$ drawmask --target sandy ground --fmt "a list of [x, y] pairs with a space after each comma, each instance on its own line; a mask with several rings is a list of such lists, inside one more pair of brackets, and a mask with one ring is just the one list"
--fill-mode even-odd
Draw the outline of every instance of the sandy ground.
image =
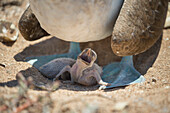
[[[61, 83], [59, 89], [49, 94], [52, 99], [54, 103], [52, 111], [55, 112], [70, 112], [81, 113], [79, 112], [88, 113], [99, 113], [120, 112], [127, 113], [125, 112], [134, 113], [170, 113], [170, 34], [170, 29], [164, 29], [163, 34], [163, 38], [157, 42], [158, 44], [151, 48], [150, 52], [146, 52], [140, 55], [134, 57], [134, 61], [136, 68], [146, 77], [146, 82], [140, 84], [136, 84], [125, 87], [122, 87], [105, 90], [103, 91], [97, 90], [97, 86], [88, 87], [82, 86], [78, 84], [73, 85], [66, 83]], [[50, 36], [49, 37], [45, 37], [39, 40], [32, 42], [27, 41], [20, 35], [18, 39], [15, 43], [0, 43], [0, 63], [6, 66], [0, 66], [0, 97], [11, 94], [15, 94], [18, 90], [17, 85], [16, 76], [20, 71], [25, 77], [32, 76], [34, 81], [41, 82], [50, 82], [44, 77], [38, 72], [39, 71], [27, 63], [23, 62], [24, 58], [29, 56], [44, 55], [58, 53], [63, 53], [68, 51], [69, 43]], [[119, 61], [121, 57], [116, 57], [112, 52], [110, 48], [110, 38], [97, 42], [94, 42], [81, 44], [81, 48], [90, 47], [94, 49], [98, 55], [98, 64], [102, 66], [107, 64], [112, 61]], [[26, 9], [27, 3], [25, 0], [22, 6], [10, 5], [3, 7], [1, 5], [0, 15], [0, 19], [4, 19], [8, 20], [12, 22], [17, 26], [19, 18], [25, 9]], [[47, 93], [47, 91], [29, 89], [29, 94], [33, 96], [43, 95]]]

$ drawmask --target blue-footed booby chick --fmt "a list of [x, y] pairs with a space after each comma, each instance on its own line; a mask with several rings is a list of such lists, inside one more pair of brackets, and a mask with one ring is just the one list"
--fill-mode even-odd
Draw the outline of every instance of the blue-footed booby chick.
[[[101, 78], [103, 69], [95, 63], [94, 63], [97, 58], [97, 54], [90, 48], [86, 48], [80, 53], [76, 60], [69, 58], [59, 58], [55, 59], [44, 65], [40, 67], [40, 72], [41, 70], [42, 74], [48, 78], [53, 79], [53, 82], [55, 82], [55, 80], [60, 78], [64, 80], [68, 80], [69, 77], [71, 81], [69, 82], [74, 83], [78, 83], [82, 85], [89, 86], [95, 85], [98, 84], [102, 87], [110, 86], [111, 84], [108, 83], [103, 81]], [[52, 85], [49, 87], [48, 88], [46, 84], [44, 85], [35, 84], [37, 87], [48, 90], [48, 89], [52, 89], [53, 85]], [[64, 73], [69, 71], [70, 75]]]

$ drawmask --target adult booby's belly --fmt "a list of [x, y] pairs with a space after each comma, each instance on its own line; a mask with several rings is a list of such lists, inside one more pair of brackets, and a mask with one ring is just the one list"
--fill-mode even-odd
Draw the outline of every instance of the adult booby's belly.
[[66, 41], [83, 42], [94, 41], [103, 39], [111, 35], [113, 28], [115, 22], [119, 13], [121, 7], [123, 3], [123, 0], [30, 0], [30, 5], [33, 12], [36, 16], [41, 25], [42, 28], [46, 30], [49, 34], [53, 35], [61, 39]]

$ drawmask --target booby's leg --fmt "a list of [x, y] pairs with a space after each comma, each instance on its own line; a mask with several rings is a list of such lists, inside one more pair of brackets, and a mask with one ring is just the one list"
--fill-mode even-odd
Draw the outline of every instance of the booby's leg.
[[[125, 56], [125, 58], [124, 56], [119, 64], [118, 62], [110, 64], [104, 67], [103, 71], [103, 75], [102, 77], [103, 81], [110, 83], [112, 84], [109, 86], [103, 87], [103, 89], [108, 88], [116, 87], [120, 86], [124, 86], [136, 83], [140, 83], [145, 81], [144, 77], [134, 68], [133, 63], [133, 56]], [[101, 87], [100, 89], [102, 89]]]
[[68, 72], [70, 73], [71, 69], [71, 68], [68, 64], [68, 66], [66, 66], [57, 74], [53, 80], [54, 81], [58, 79], [60, 75], [61, 76], [63, 73]]
[[26, 62], [30, 63], [32, 65], [38, 69], [40, 69], [38, 68], [45, 64], [54, 59], [59, 58], [65, 58], [63, 57], [67, 58], [71, 58], [76, 59], [78, 55], [81, 51], [80, 48], [79, 43], [73, 42], [70, 43], [70, 48], [68, 53], [63, 54], [59, 54], [44, 56], [27, 57], [26, 60]]
[[110, 86], [110, 84], [106, 82], [104, 82], [101, 78], [100, 74], [96, 72], [95, 71], [94, 76], [98, 84], [104, 86]]

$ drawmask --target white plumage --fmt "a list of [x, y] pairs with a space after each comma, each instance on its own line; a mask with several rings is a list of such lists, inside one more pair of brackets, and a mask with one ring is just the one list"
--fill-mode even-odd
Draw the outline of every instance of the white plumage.
[[48, 33], [61, 39], [66, 41], [79, 42], [84, 42], [100, 40], [105, 38], [111, 35], [115, 21], [116, 21], [119, 11], [123, 2], [123, 0], [30, 0], [30, 5], [33, 12], [36, 16], [42, 28], [46, 30]]

